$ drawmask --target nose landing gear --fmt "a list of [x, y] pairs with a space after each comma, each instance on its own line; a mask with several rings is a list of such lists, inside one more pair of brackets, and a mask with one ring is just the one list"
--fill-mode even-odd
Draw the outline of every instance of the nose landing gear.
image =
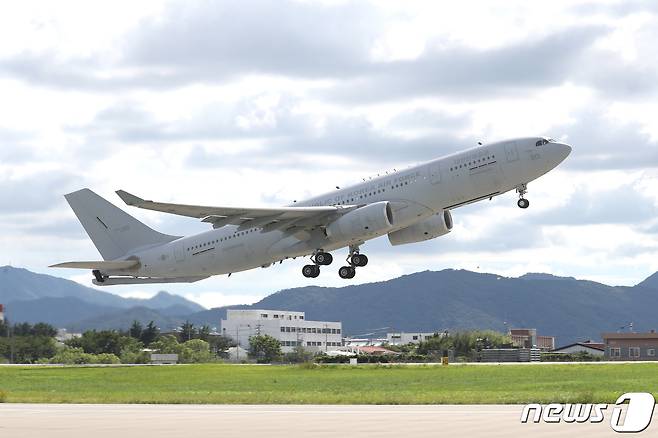
[[524, 209], [528, 208], [530, 204], [528, 200], [524, 198], [524, 196], [527, 192], [527, 184], [523, 184], [519, 185], [516, 189], [516, 190], [519, 195], [519, 199], [517, 202], [518, 207]]

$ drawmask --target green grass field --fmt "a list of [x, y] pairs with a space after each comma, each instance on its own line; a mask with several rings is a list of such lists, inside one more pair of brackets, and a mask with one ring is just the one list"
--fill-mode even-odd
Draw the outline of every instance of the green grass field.
[[462, 366], [324, 366], [311, 369], [297, 366], [250, 366], [210, 364], [179, 366], [90, 368], [68, 367], [0, 367], [0, 390], [6, 394], [5, 402], [68, 403], [211, 403], [354, 404], [484, 404], [542, 402], [613, 402], [624, 392], [651, 392], [658, 397], [658, 364], [622, 364]]

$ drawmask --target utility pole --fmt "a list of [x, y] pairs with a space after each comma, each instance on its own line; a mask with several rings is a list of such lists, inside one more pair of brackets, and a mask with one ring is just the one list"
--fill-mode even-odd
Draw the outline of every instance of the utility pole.
[[[12, 364], [14, 363], [14, 345], [13, 332], [11, 328], [10, 320], [5, 316], [4, 320], [5, 324], [6, 324], [7, 336], [10, 346], [10, 359], [9, 363]], [[6, 306], [4, 306], [5, 314], [6, 315], [7, 311], [6, 310]]]
[[[239, 353], [240, 345], [239, 336], [240, 328], [245, 326], [244, 324], [237, 324], [236, 327], [236, 340], [237, 344], [236, 349], [236, 360], [239, 360]], [[248, 324], [246, 324], [246, 326], [249, 329], [252, 327]]]

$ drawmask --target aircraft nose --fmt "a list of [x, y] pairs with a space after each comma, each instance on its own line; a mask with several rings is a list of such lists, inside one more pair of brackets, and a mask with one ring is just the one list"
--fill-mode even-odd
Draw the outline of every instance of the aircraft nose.
[[556, 145], [558, 148], [558, 152], [559, 154], [562, 158], [562, 160], [566, 159], [567, 155], [568, 157], [572, 151], [572, 147], [569, 145], [565, 143], [557, 143]]
[[570, 154], [572, 150], [571, 146], [565, 143], [556, 143], [551, 144], [553, 151], [552, 155], [553, 159], [550, 161], [554, 161], [553, 166], [556, 166], [566, 159]]

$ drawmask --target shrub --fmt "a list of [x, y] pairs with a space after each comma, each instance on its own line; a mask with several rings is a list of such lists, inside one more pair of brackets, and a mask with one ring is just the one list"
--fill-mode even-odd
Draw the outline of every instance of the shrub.
[[150, 353], [142, 351], [136, 352], [124, 349], [121, 353], [120, 358], [121, 363], [126, 364], [145, 364], [150, 362]]
[[96, 363], [96, 356], [91, 354], [85, 353], [83, 352], [82, 348], [66, 347], [59, 350], [57, 354], [50, 359], [50, 364], [91, 364]]
[[103, 354], [98, 354], [94, 359], [94, 363], [103, 364], [117, 364], [121, 363], [119, 358], [115, 355], [110, 353], [101, 353]]
[[194, 363], [203, 363], [212, 362], [213, 356], [210, 351], [210, 347], [209, 343], [203, 340], [199, 339], [194, 339], [183, 343], [184, 348], [189, 350], [189, 358], [187, 361]]
[[7, 393], [4, 391], [0, 390], [0, 403], [4, 403], [5, 402], [7, 397]]

